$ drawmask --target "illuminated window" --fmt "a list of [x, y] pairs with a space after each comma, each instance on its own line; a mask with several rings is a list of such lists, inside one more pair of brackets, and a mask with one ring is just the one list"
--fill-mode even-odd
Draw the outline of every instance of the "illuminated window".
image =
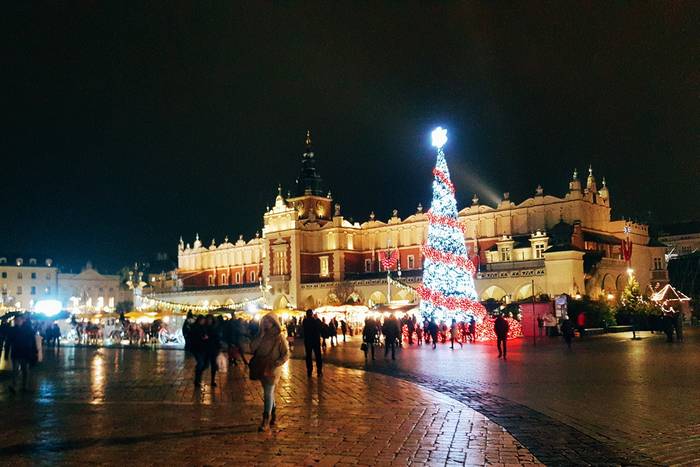
[[320, 276], [323, 277], [328, 277], [329, 275], [329, 257], [327, 256], [322, 256], [319, 258], [320, 262]]
[[347, 234], [347, 248], [348, 250], [352, 250], [354, 247], [354, 241], [353, 234]]
[[536, 259], [540, 259], [543, 258], [544, 251], [545, 249], [545, 245], [542, 243], [540, 243], [535, 245], [535, 257]]
[[215, 280], [214, 275], [209, 275], [208, 278], [208, 282], [209, 286], [214, 286]]
[[227, 276], [224, 272], [224, 274], [221, 274], [221, 283], [222, 285], [226, 285], [227, 283]]
[[410, 269], [414, 269], [415, 267], [415, 259], [413, 255], [408, 255], [407, 258], [407, 268]]
[[236, 272], [235, 277], [235, 283], [238, 284], [240, 283], [240, 277], [241, 279], [240, 272]]
[[364, 262], [364, 271], [367, 272], [371, 272], [372, 270], [372, 260], [370, 259], [365, 259]]
[[255, 271], [251, 271], [250, 274], [250, 281], [251, 283], [256, 281], [256, 273]]
[[511, 249], [507, 247], [505, 247], [501, 249], [501, 261], [511, 261]]
[[657, 257], [655, 258], [654, 259], [654, 268], [655, 270], [659, 270], [663, 269], [663, 266], [662, 259], [658, 257]]

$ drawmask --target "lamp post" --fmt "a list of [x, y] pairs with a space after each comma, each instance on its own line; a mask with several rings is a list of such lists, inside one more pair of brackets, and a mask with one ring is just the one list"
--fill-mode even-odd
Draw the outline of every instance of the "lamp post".
[[536, 339], [537, 335], [535, 311], [535, 288], [534, 279], [531, 279], [531, 287], [532, 295], [531, 293], [532, 305], [533, 327], [533, 346], [536, 346]]

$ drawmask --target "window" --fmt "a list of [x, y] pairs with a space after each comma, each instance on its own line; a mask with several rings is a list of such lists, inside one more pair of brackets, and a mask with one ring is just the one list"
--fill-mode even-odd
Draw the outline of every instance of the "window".
[[413, 255], [408, 255], [407, 258], [407, 268], [410, 269], [414, 269], [415, 267], [415, 259]]
[[29, 260], [29, 264], [31, 265], [35, 265], [37, 264], [37, 260], [34, 258], [30, 258]]
[[46, 276], [46, 280], [51, 280], [51, 273], [47, 273]]
[[501, 249], [501, 261], [511, 261], [511, 249], [507, 247], [505, 247]]
[[226, 285], [227, 283], [227, 276], [224, 272], [224, 274], [221, 274], [221, 283], [222, 285]]
[[31, 295], [36, 295], [36, 287], [34, 286], [32, 286], [30, 292]]
[[328, 277], [329, 275], [329, 257], [327, 256], [322, 256], [319, 258], [320, 262], [320, 276], [323, 277]]
[[372, 270], [372, 260], [370, 259], [365, 259], [364, 264], [364, 271], [367, 272], [371, 272]]
[[22, 288], [23, 287], [19, 286], [17, 288], [17, 295], [21, 295], [22, 293]]
[[252, 283], [256, 281], [256, 273], [255, 271], [251, 271], [250, 274], [250, 282]]
[[23, 277], [23, 273], [22, 272], [18, 272], [17, 274], [17, 278], [20, 279], [24, 278]]
[[114, 291], [113, 287], [110, 287], [109, 290], [110, 293]]
[[104, 290], [101, 286], [99, 289], [99, 293], [102, 294]]
[[2, 274], [2, 278], [7, 278], [7, 272], [4, 272], [3, 270]]
[[7, 262], [7, 258], [3, 257], [1, 258], [0, 259], [0, 264], [6, 264]]
[[16, 265], [18, 266], [22, 266], [23, 262], [23, 259], [21, 258], [17, 258], [16, 261]]
[[543, 254], [545, 249], [545, 245], [542, 243], [540, 243], [535, 245], [535, 257], [536, 259], [540, 259], [543, 258]]
[[236, 272], [235, 275], [235, 283], [238, 284], [239, 284], [241, 280], [241, 276], [240, 272]]
[[31, 279], [36, 279], [37, 277], [37, 276], [36, 272], [32, 272], [31, 275]]
[[214, 275], [209, 275], [208, 278], [208, 285], [210, 286], [214, 286], [215, 284], [215, 280]]
[[654, 259], [654, 268], [655, 270], [659, 270], [663, 269], [663, 266], [662, 259], [658, 257], [657, 257], [655, 258]]
[[347, 234], [347, 249], [349, 250], [353, 250], [354, 246], [354, 241], [353, 234]]

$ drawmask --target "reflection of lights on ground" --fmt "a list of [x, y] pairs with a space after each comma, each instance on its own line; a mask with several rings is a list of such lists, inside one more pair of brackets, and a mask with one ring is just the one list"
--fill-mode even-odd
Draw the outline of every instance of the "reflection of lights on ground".
[[104, 359], [100, 353], [96, 353], [91, 363], [90, 378], [91, 376], [91, 391], [92, 399], [91, 403], [95, 404], [102, 402], [104, 398], [105, 382], [105, 376]]

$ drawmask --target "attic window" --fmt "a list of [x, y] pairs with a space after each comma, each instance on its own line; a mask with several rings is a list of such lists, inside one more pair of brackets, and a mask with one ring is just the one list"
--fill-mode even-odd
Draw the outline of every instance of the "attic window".
[[35, 265], [37, 264], [37, 260], [34, 258], [30, 258], [29, 260], [29, 264], [31, 265]]
[[7, 258], [3, 257], [1, 258], [0, 259], [0, 264], [6, 264], [7, 262]]

